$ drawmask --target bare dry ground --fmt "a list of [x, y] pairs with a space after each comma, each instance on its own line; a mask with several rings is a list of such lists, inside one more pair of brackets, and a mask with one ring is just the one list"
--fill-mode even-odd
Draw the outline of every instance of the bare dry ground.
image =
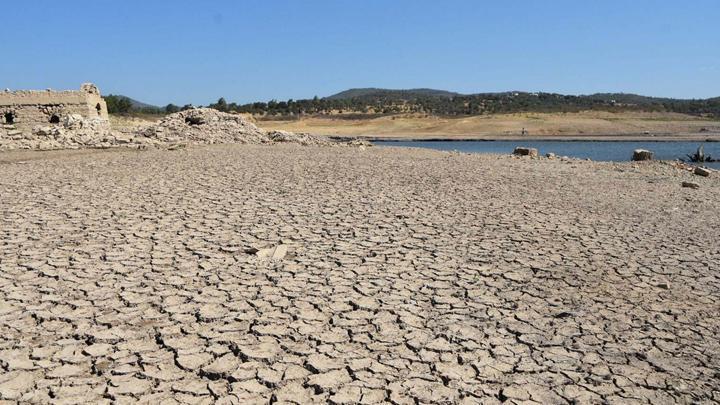
[[435, 138], [458, 139], [497, 139], [521, 137], [523, 127], [529, 132], [523, 138], [564, 139], [647, 139], [649, 134], [654, 139], [693, 139], [720, 138], [720, 121], [673, 113], [614, 113], [594, 111], [576, 113], [537, 113], [503, 114], [457, 118], [443, 118], [430, 116], [404, 115], [370, 119], [306, 118], [294, 121], [280, 120], [264, 120], [260, 123], [264, 128], [329, 135], [338, 135], [420, 139]]
[[[720, 176], [697, 177], [667, 164], [618, 164], [455, 154], [426, 150], [227, 145], [179, 150], [5, 153], [0, 160], [0, 401], [31, 403], [251, 403], [288, 402], [381, 403], [708, 403], [720, 401], [720, 243]], [[681, 181], [694, 181], [700, 189], [681, 188]]]

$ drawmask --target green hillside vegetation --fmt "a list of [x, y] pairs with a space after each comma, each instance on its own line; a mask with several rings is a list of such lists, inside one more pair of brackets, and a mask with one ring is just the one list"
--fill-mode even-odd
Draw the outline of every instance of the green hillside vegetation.
[[428, 89], [424, 88], [420, 89], [400, 90], [396, 90], [372, 88], [360, 88], [356, 89], [350, 89], [325, 98], [329, 100], [347, 100], [345, 99], [371, 100], [379, 97], [398, 100], [415, 98], [420, 97], [440, 97], [449, 98], [459, 96], [462, 94], [442, 90]]
[[122, 95], [111, 95], [103, 96], [103, 98], [106, 102], [109, 114], [126, 115], [163, 115], [193, 108], [193, 106], [188, 104], [181, 107], [173, 104], [169, 104], [164, 107], [160, 107], [144, 103]]
[[590, 110], [617, 112], [629, 111], [672, 112], [720, 118], [720, 98], [694, 100], [650, 97], [632, 94], [618, 93], [606, 93], [580, 96], [551, 93], [510, 92], [496, 93], [482, 93], [466, 95], [429, 89], [405, 90], [365, 89], [352, 89], [328, 97], [298, 100], [259, 102], [240, 105], [233, 103], [226, 103], [224, 99], [209, 106], [225, 111], [234, 111], [272, 117], [284, 116], [344, 114], [350, 117], [371, 116], [404, 113], [422, 113], [443, 116], [453, 116], [529, 112], [574, 112]]
[[[589, 95], [566, 95], [554, 93], [507, 92], [497, 93], [460, 94], [441, 90], [425, 89], [396, 90], [369, 88], [347, 90], [328, 97], [296, 100], [259, 102], [243, 104], [228, 102], [223, 98], [208, 106], [221, 111], [247, 113], [266, 118], [296, 118], [302, 116], [330, 116], [351, 119], [358, 119], [405, 113], [416, 113], [447, 117], [530, 112], [547, 113], [587, 111], [592, 110], [614, 112], [639, 111], [646, 112], [673, 112], [720, 119], [720, 97], [705, 99], [683, 99], [663, 98], [621, 93], [600, 93]], [[189, 104], [182, 107], [170, 104], [164, 107], [158, 107], [139, 102], [125, 96], [109, 95], [105, 97], [109, 113], [122, 115], [143, 114], [166, 114], [192, 108]]]

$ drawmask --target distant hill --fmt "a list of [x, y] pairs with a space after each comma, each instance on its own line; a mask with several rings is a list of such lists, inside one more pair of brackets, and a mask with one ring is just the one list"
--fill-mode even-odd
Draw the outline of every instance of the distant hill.
[[585, 96], [578, 96], [580, 97], [584, 97], [590, 100], [597, 100], [607, 102], [613, 101], [616, 103], [640, 105], [646, 105], [656, 103], [666, 103], [676, 101], [685, 101], [671, 98], [652, 97], [639, 95], [630, 93], [596, 93]]
[[142, 113], [156, 114], [165, 110], [159, 107], [138, 101], [126, 96], [109, 94], [103, 97], [107, 104], [108, 112], [111, 114], [119, 114]]
[[[615, 112], [634, 111], [657, 112], [673, 112], [720, 119], [720, 97], [704, 99], [680, 99], [646, 96], [628, 93], [599, 93], [587, 95], [568, 95], [556, 93], [515, 91], [467, 94], [427, 88], [407, 89], [355, 88], [321, 98], [280, 101], [256, 102], [240, 105], [223, 101], [208, 106], [219, 110], [269, 116], [279, 116], [296, 117], [306, 115], [325, 115], [353, 119], [359, 119], [382, 115], [414, 113], [442, 116], [465, 116], [527, 112], [549, 113], [556, 112], [575, 112], [592, 110]], [[108, 112], [122, 114], [135, 113], [164, 114], [166, 109], [138, 101], [124, 95], [109, 95], [104, 97], [108, 104]]]
[[462, 94], [443, 90], [423, 88], [415, 89], [402, 89], [398, 90], [392, 89], [370, 88], [357, 88], [344, 91], [324, 98], [328, 100], [368, 99], [376, 98], [379, 99], [388, 99], [397, 100], [404, 99], [427, 98], [439, 97], [440, 98], [449, 98], [461, 95]]
[[293, 113], [293, 108], [299, 112], [321, 114], [331, 114], [335, 112], [347, 112], [367, 114], [426, 113], [449, 116], [525, 112], [575, 112], [585, 110], [626, 111], [648, 111], [671, 112], [720, 117], [720, 97], [700, 100], [651, 97], [628, 93], [599, 93], [587, 95], [567, 95], [555, 93], [514, 91], [466, 94], [434, 89], [416, 89], [400, 90], [373, 88], [358, 88], [344, 91], [309, 104], [299, 100], [295, 101], [295, 106], [285, 105], [268, 105], [264, 112], [272, 114], [282, 114]]
[[132, 109], [140, 110], [145, 109], [160, 109], [160, 107], [142, 102], [123, 95], [113, 95], [116, 97], [120, 99], [125, 99], [129, 101], [132, 107]]
[[[514, 98], [543, 95], [544, 97], [582, 100], [609, 103], [636, 105], [648, 105], [652, 104], [697, 101], [688, 99], [676, 99], [664, 97], [652, 97], [629, 93], [599, 93], [575, 96], [552, 93], [534, 93], [523, 91], [485, 92], [468, 94], [464, 94], [450, 91], [424, 88], [413, 89], [355, 88], [340, 92], [324, 98], [326, 100], [345, 100], [356, 99], [365, 101], [374, 100], [380, 101], [385, 100], [399, 101], [401, 100], [408, 101], [420, 98], [449, 98], [460, 97], [480, 99]], [[707, 101], [717, 101], [720, 97], [704, 100]]]

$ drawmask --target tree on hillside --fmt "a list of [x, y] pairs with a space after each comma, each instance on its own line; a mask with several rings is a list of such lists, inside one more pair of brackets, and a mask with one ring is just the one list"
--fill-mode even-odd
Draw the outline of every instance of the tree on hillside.
[[109, 114], [125, 114], [129, 113], [132, 109], [132, 104], [130, 100], [126, 97], [113, 95], [108, 95], [103, 97], [106, 102]]
[[175, 113], [180, 111], [180, 107], [175, 105], [171, 103], [166, 106], [165, 109], [164, 109], [167, 114], [170, 114]]
[[228, 105], [226, 101], [223, 97], [220, 97], [216, 103], [210, 105], [209, 107], [223, 112], [227, 112], [228, 110]]

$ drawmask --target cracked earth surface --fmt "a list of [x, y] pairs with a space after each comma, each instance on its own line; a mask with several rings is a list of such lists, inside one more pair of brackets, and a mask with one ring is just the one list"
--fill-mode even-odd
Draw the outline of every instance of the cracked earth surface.
[[[292, 146], [214, 146], [173, 151], [19, 154], [0, 158], [0, 399], [13, 403], [266, 403], [271, 402], [398, 403], [708, 403], [720, 401], [720, 245], [720, 178], [697, 178], [664, 164], [641, 165], [556, 161], [398, 149], [304, 148]], [[681, 189], [683, 179], [701, 184], [700, 190]]]

